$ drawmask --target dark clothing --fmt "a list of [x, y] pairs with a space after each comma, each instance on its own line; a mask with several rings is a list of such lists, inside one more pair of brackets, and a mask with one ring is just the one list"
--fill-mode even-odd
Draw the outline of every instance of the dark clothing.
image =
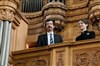
[[91, 31], [85, 31], [81, 33], [81, 36], [80, 34], [77, 38], [76, 36], [76, 41], [89, 39], [95, 38], [95, 32]]
[[[37, 43], [38, 48], [39, 47], [43, 46], [47, 46], [48, 45], [48, 41], [47, 34], [42, 34], [44, 35], [39, 35]], [[56, 34], [54, 34], [54, 43], [59, 43], [63, 42], [62, 37], [60, 35]]]

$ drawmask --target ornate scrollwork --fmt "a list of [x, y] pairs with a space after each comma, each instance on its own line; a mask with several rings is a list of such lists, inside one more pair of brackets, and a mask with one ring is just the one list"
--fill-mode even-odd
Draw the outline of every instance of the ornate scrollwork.
[[27, 61], [25, 60], [16, 60], [18, 61], [14, 62], [14, 66], [26, 66]]
[[32, 66], [49, 66], [50, 65], [49, 62], [49, 56], [40, 56], [32, 58]]
[[57, 54], [57, 66], [64, 66], [64, 52], [60, 52], [58, 53]]
[[98, 30], [100, 30], [100, 0], [91, 0], [89, 6], [90, 6], [89, 9], [90, 9], [89, 12], [89, 17], [91, 24], [92, 22], [93, 27], [97, 29]]
[[44, 56], [35, 56], [30, 58], [18, 59], [14, 61], [14, 65], [12, 66], [50, 66], [50, 55], [46, 55]]
[[0, 20], [4, 20], [13, 21], [14, 19], [14, 15], [13, 11], [12, 11], [8, 9], [1, 9], [0, 12]]
[[34, 60], [33, 63], [34, 61], [33, 66], [46, 66], [46, 61], [44, 60]]
[[96, 26], [99, 31], [100, 29], [100, 18], [93, 18], [95, 19], [91, 22], [94, 22], [92, 24], [95, 28]]
[[89, 49], [91, 48], [82, 50], [74, 51], [73, 54], [73, 66], [100, 66], [100, 50], [98, 46], [98, 48], [96, 47], [97, 48], [93, 48]]
[[97, 51], [94, 55], [94, 60], [93, 58], [94, 62], [93, 60], [94, 63], [94, 66], [100, 66], [100, 51]]
[[76, 60], [75, 65], [76, 66], [89, 66], [90, 61], [90, 57], [88, 53], [82, 53], [80, 54], [76, 54], [76, 57], [75, 62]]

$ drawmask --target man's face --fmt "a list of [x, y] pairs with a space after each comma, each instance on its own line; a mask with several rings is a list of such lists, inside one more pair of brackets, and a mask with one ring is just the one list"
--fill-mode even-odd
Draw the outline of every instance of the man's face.
[[53, 21], [49, 21], [47, 22], [46, 23], [46, 28], [47, 32], [53, 31], [54, 27], [55, 27], [53, 23]]
[[81, 30], [87, 29], [88, 24], [83, 23], [85, 22], [79, 21], [79, 26]]

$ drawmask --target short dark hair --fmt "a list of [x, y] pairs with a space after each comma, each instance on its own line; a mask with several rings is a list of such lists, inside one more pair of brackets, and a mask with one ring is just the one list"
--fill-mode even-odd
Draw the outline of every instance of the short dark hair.
[[88, 19], [86, 18], [79, 20], [83, 22], [86, 24], [89, 24]]
[[88, 24], [87, 29], [89, 28], [89, 22], [87, 18], [86, 18], [79, 20], [86, 24]]
[[55, 20], [53, 19], [49, 19], [45, 21], [44, 26], [46, 26], [46, 22], [52, 21], [55, 26]]

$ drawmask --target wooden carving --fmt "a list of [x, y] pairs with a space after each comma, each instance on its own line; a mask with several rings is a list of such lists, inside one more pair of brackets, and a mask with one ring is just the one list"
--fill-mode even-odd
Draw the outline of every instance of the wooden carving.
[[100, 51], [96, 51], [98, 52], [95, 52], [93, 59], [94, 66], [100, 66]]
[[32, 66], [49, 66], [51, 64], [49, 63], [50, 61], [49, 55], [45, 56], [41, 56], [32, 58]]
[[99, 30], [100, 32], [100, 18], [94, 18], [94, 20], [90, 22], [92, 22], [93, 29]]
[[92, 24], [94, 29], [99, 30], [100, 32], [100, 0], [91, 0], [90, 3], [89, 18], [91, 21], [90, 21]]
[[16, 60], [18, 61], [14, 62], [14, 66], [26, 66], [27, 62], [27, 60]]
[[56, 64], [58, 65], [55, 66], [64, 66], [64, 52], [57, 52], [57, 60]]
[[1, 9], [0, 12], [0, 20], [4, 20], [13, 21], [14, 19], [14, 14], [11, 10], [7, 9]]
[[74, 64], [77, 66], [82, 66], [80, 65], [84, 66], [88, 66], [88, 65], [90, 61], [90, 55], [89, 57], [88, 53], [81, 53], [83, 54], [76, 55], [76, 62], [78, 62]]
[[36, 61], [32, 61], [34, 62], [33, 65], [34, 66], [46, 66], [46, 61], [44, 60], [34, 60]]
[[73, 66], [100, 66], [100, 49], [98, 48], [93, 48], [89, 49], [77, 50], [73, 52]]
[[50, 60], [50, 56], [49, 55], [46, 55], [42, 56], [35, 56], [31, 58], [27, 58], [23, 59], [19, 60], [21, 59], [15, 60], [14, 65], [15, 66], [50, 66], [50, 62], [49, 64]]

